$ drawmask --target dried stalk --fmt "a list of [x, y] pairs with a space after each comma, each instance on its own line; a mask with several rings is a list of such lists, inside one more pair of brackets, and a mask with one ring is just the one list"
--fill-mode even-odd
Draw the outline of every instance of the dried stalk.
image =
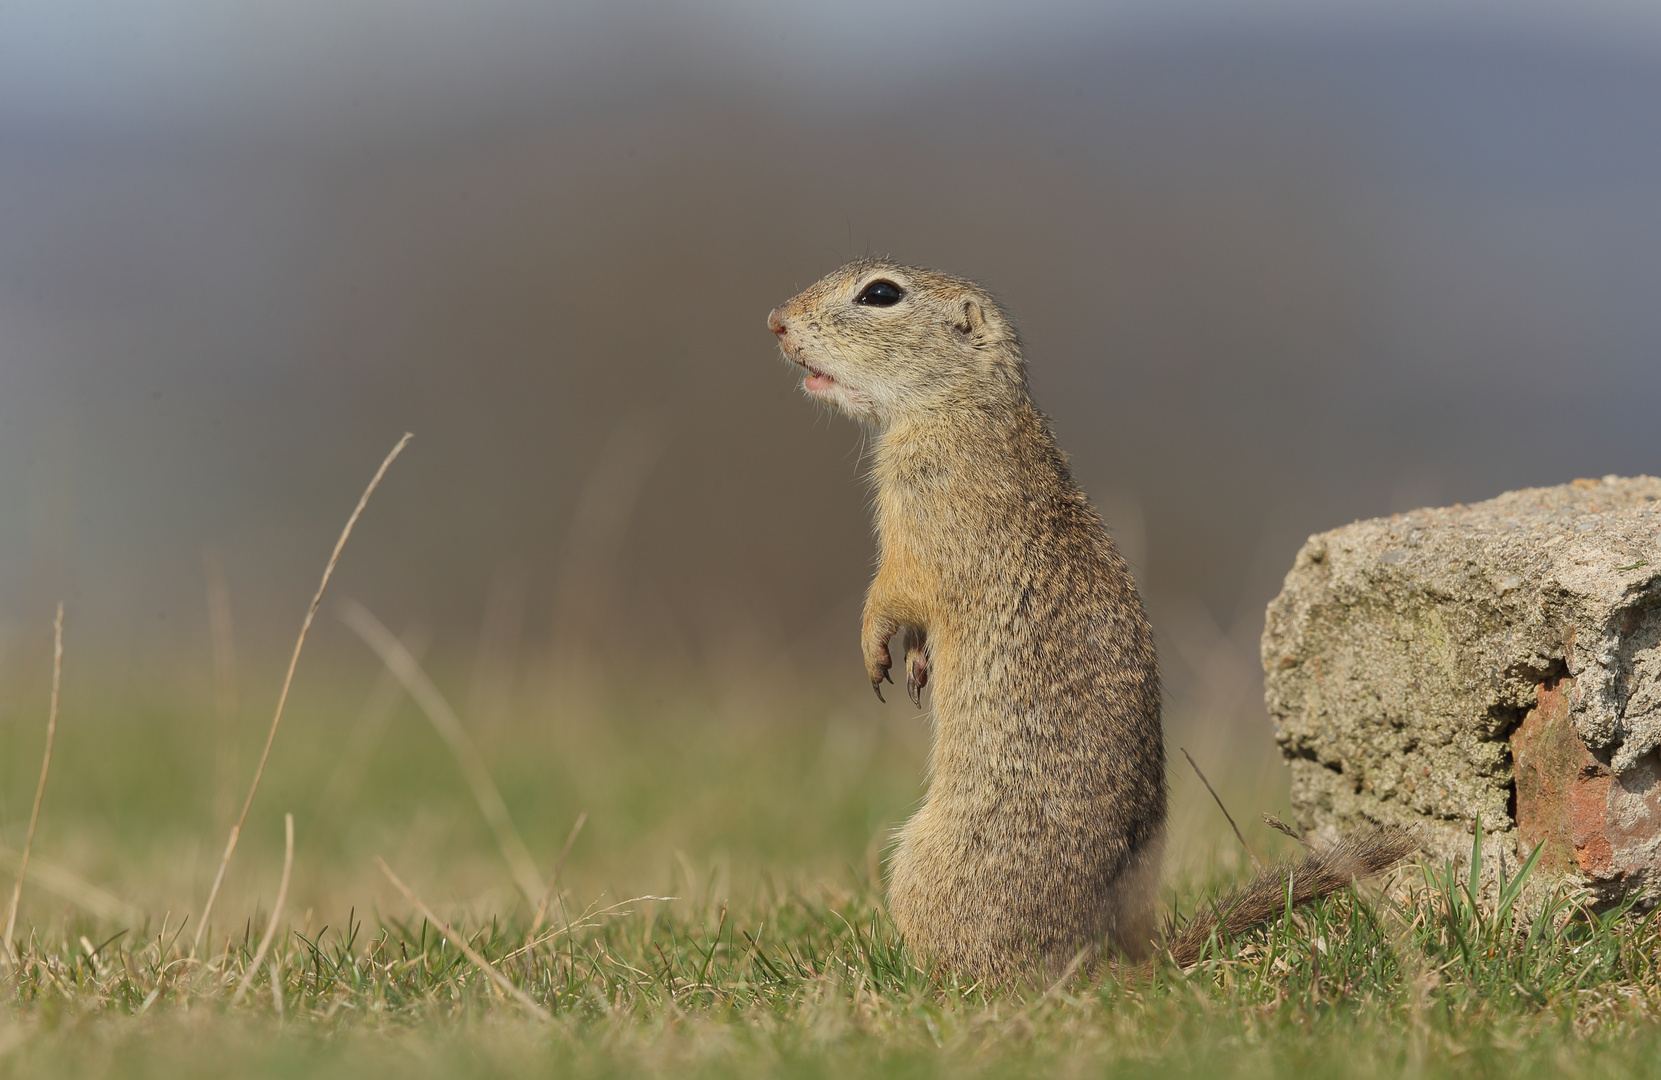
[[5, 926], [4, 939], [6, 955], [15, 962], [17, 957], [13, 941], [16, 917], [49, 769], [54, 741], [60, 694], [63, 648], [62, 636], [64, 608], [61, 600], [58, 605], [54, 625], [54, 653], [53, 676], [43, 763], [33, 803], [26, 839], [19, 862], [18, 874]]
[[460, 768], [514, 878], [529, 904], [535, 904], [543, 889], [542, 879], [476, 746], [450, 705], [400, 640], [362, 605], [348, 599], [341, 606], [340, 617], [381, 659], [385, 666], [399, 679], [447, 745]]
[[562, 867], [586, 821], [588, 814], [586, 810], [579, 814], [555, 863], [546, 888], [537, 909], [530, 929], [527, 933], [527, 938], [533, 937], [542, 925], [559, 882]]
[[292, 868], [294, 845], [294, 825], [292, 813], [285, 813], [285, 860], [276, 899], [266, 931], [245, 970], [244, 975], [231, 999], [231, 1004], [238, 1004], [250, 986], [275, 936], [286, 898]]
[[193, 940], [191, 955], [195, 955], [210, 918], [211, 912], [256, 793], [273, 744], [303, 645], [330, 579], [345, 545], [361, 513], [389, 467], [412, 437], [407, 431], [382, 462], [349, 518], [326, 565], [321, 582], [303, 621], [279, 696], [273, 720], [244, 805], [230, 833], [224, 853], [199, 921]]
[[521, 988], [512, 982], [478, 953], [446, 922], [438, 917], [390, 868], [378, 855], [374, 861], [387, 878], [417, 910], [463, 953], [465, 957], [507, 994], [512, 997], [535, 1017], [546, 1022], [552, 1022], [552, 1015]]
[[1220, 809], [1230, 825], [1240, 843], [1256, 869], [1262, 870], [1264, 865], [1249, 845], [1223, 802], [1192, 756], [1185, 748], [1179, 748]]

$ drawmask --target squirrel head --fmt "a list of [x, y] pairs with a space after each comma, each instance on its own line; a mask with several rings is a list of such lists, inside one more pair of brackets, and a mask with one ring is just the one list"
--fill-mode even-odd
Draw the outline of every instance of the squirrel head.
[[861, 259], [831, 273], [770, 313], [767, 326], [777, 335], [784, 358], [806, 370], [804, 392], [858, 420], [882, 428], [903, 420], [922, 419], [942, 411], [994, 408], [1022, 398], [1026, 392], [1026, 375], [1016, 335], [1005, 313], [991, 295], [973, 282], [883, 259]]

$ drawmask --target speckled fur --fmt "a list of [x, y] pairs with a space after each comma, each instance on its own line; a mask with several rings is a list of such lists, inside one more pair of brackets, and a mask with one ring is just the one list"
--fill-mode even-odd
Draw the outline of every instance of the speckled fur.
[[[1019, 341], [995, 299], [970, 281], [869, 258], [841, 268], [774, 311], [769, 320], [788, 359], [810, 369], [809, 392], [876, 429], [871, 468], [881, 561], [865, 605], [863, 648], [873, 686], [890, 676], [889, 637], [899, 634], [907, 679], [931, 686], [934, 733], [926, 801], [901, 832], [890, 863], [889, 909], [909, 944], [945, 968], [966, 976], [1002, 980], [1036, 968], [1055, 970], [1104, 938], [1134, 957], [1150, 949], [1167, 801], [1159, 681], [1151, 633], [1132, 577], [1030, 397]], [[854, 304], [861, 288], [880, 277], [902, 286], [906, 297], [892, 308]]]
[[[869, 258], [838, 269], [768, 315], [785, 356], [808, 371], [805, 391], [875, 429], [872, 470], [880, 564], [865, 605], [863, 647], [868, 674], [878, 693], [891, 668], [890, 638], [902, 642], [906, 680], [915, 702], [923, 685], [933, 685], [934, 740], [926, 802], [901, 831], [890, 865], [890, 912], [910, 945], [946, 972], [996, 982], [1062, 969], [1106, 940], [1125, 958], [1145, 957], [1152, 947], [1181, 966], [1196, 962], [1213, 934], [1231, 936], [1396, 864], [1419, 847], [1415, 837], [1388, 827], [1312, 849], [1299, 866], [1268, 868], [1155, 943], [1153, 929], [1167, 799], [1157, 666], [1150, 631], [1133, 580], [1028, 393], [1025, 365], [1014, 329], [991, 295], [968, 280]], [[879, 278], [900, 285], [906, 296], [891, 308], [857, 304], [861, 290]]]

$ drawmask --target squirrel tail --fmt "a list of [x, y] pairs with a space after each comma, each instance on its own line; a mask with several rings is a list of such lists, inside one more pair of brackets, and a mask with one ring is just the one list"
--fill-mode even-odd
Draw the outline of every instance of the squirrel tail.
[[1380, 827], [1340, 839], [1332, 844], [1312, 847], [1302, 862], [1265, 869], [1244, 886], [1214, 901], [1208, 910], [1197, 911], [1187, 923], [1169, 935], [1163, 949], [1180, 968], [1197, 963], [1212, 936], [1229, 937], [1267, 923], [1293, 906], [1302, 905], [1343, 890], [1356, 880], [1387, 871], [1419, 847], [1409, 832], [1393, 827]]

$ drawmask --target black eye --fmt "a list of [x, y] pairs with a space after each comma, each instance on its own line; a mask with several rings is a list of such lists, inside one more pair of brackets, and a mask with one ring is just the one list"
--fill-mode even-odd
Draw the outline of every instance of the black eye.
[[884, 279], [879, 279], [868, 284], [855, 299], [855, 303], [869, 306], [886, 307], [895, 305], [905, 296], [904, 290], [894, 282]]

